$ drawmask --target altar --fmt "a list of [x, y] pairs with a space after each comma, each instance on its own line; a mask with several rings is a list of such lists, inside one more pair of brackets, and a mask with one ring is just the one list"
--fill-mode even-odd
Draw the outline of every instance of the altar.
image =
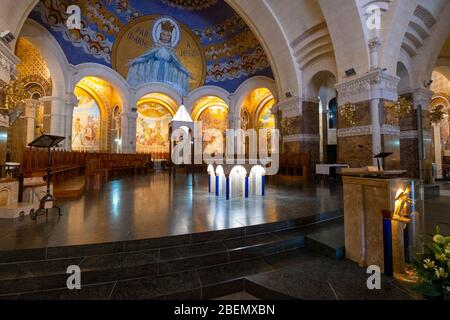
[[217, 197], [221, 196], [225, 196], [227, 200], [234, 198], [248, 198], [251, 196], [265, 196], [265, 170], [263, 166], [256, 164], [245, 163], [247, 164], [234, 164], [212, 165], [208, 165], [207, 170], [209, 178], [208, 181], [208, 193], [214, 193]]

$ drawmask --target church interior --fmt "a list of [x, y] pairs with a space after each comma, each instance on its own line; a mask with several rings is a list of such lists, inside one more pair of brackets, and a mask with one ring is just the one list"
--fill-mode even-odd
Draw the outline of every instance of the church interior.
[[[450, 299], [450, 29], [450, 0], [1, 0], [0, 23], [0, 300], [360, 300], [397, 300]], [[368, 278], [372, 267], [382, 287], [370, 287]]]

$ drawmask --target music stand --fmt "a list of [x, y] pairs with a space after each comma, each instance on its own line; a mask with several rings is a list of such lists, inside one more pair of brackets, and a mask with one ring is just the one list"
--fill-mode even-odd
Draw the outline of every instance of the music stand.
[[40, 200], [40, 205], [39, 209], [32, 214], [31, 217], [34, 221], [39, 214], [44, 214], [48, 215], [48, 208], [44, 207], [46, 202], [52, 202], [52, 208], [56, 208], [58, 211], [58, 215], [61, 216], [61, 211], [59, 207], [53, 206], [53, 202], [56, 200], [51, 193], [50, 187], [51, 179], [52, 165], [52, 161], [51, 148], [55, 146], [59, 143], [65, 139], [65, 137], [44, 134], [27, 145], [31, 147], [42, 148], [48, 148], [48, 155], [47, 178], [47, 192], [45, 196]]
[[380, 160], [381, 159], [383, 160], [394, 153], [391, 152], [382, 152], [374, 156], [375, 159], [377, 159], [378, 171], [381, 171], [381, 167]]

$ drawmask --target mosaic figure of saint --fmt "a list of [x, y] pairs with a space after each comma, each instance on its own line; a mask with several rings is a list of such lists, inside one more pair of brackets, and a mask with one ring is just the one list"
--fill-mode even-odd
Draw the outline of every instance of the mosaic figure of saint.
[[145, 83], [158, 82], [165, 83], [173, 87], [181, 93], [185, 95], [189, 94], [189, 80], [191, 76], [188, 70], [182, 64], [176, 55], [175, 48], [179, 42], [180, 38], [180, 29], [173, 19], [167, 17], [161, 18], [154, 23], [152, 30], [153, 39], [154, 43], [152, 48], [140, 56], [130, 61], [130, 67], [128, 72], [127, 81], [131, 86], [136, 87]]

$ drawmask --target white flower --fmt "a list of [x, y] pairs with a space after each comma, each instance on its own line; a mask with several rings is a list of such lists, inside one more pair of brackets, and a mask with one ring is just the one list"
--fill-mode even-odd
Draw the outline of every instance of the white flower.
[[443, 278], [447, 277], [447, 274], [444, 269], [440, 267], [441, 268], [435, 268], [435, 274], [437, 278], [438, 279], [442, 277]]
[[439, 243], [444, 243], [445, 241], [444, 237], [442, 235], [438, 234], [437, 234], [433, 236], [433, 241], [436, 243], [441, 244]]
[[423, 266], [424, 266], [425, 269], [432, 268], [436, 265], [435, 264], [434, 261], [433, 261], [429, 259], [425, 259], [424, 262]]
[[440, 254], [436, 253], [435, 256], [436, 259], [440, 261], [446, 261], [446, 259], [447, 259], [445, 254]]

